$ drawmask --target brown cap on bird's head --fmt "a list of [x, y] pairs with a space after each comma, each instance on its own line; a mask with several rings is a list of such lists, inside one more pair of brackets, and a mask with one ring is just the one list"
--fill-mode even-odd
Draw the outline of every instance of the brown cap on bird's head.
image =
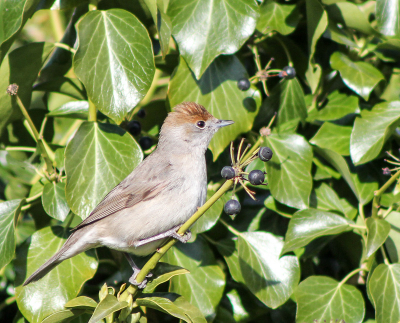
[[214, 118], [203, 106], [194, 102], [184, 102], [174, 107], [173, 112], [169, 112], [168, 116], [164, 122], [164, 125], [167, 127], [173, 125], [180, 125], [184, 123], [194, 123], [201, 120], [206, 121], [211, 118]]

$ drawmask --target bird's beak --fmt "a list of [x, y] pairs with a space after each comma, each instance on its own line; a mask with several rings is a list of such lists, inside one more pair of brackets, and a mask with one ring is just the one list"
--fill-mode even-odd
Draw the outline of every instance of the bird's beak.
[[218, 127], [219, 128], [224, 127], [230, 125], [234, 123], [234, 121], [228, 120], [218, 120], [216, 123], [216, 124]]

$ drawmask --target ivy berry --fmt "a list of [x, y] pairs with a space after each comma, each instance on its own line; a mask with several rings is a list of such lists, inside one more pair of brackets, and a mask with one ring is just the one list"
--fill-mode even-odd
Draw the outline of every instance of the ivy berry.
[[228, 180], [234, 178], [236, 174], [235, 175], [235, 171], [232, 167], [228, 166], [224, 166], [221, 172], [221, 175], [223, 178]]
[[245, 78], [242, 78], [238, 80], [237, 84], [238, 88], [242, 91], [247, 91], [250, 87], [250, 83], [249, 79]]
[[141, 145], [142, 150], [148, 150], [153, 144], [153, 140], [149, 137], [143, 136], [145, 137], [140, 138], [139, 143], [140, 147]]
[[264, 147], [266, 146], [262, 147], [261, 147], [258, 153], [258, 155], [261, 160], [265, 162], [269, 161], [272, 157], [273, 153], [271, 149], [268, 147]]
[[224, 212], [229, 215], [237, 215], [241, 210], [241, 206], [239, 202], [240, 201], [234, 200], [233, 199], [226, 202], [226, 204], [224, 206]]
[[294, 68], [290, 66], [285, 66], [279, 74], [280, 77], [285, 77], [283, 78], [291, 79], [295, 78], [296, 74], [296, 72]]
[[136, 121], [130, 121], [127, 126], [128, 133], [129, 132], [132, 136], [136, 136], [140, 134], [141, 132], [141, 126], [140, 122]]
[[249, 182], [253, 185], [259, 185], [263, 183], [265, 179], [265, 175], [262, 171], [258, 170], [254, 170], [249, 173], [248, 178]]

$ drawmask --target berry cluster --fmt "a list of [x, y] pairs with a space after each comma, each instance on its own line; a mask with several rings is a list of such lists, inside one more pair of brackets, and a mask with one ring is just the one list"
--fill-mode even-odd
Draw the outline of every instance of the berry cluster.
[[[138, 136], [142, 133], [142, 129], [141, 124], [139, 121], [133, 120], [127, 124], [126, 128], [129, 133], [133, 136]], [[142, 150], [146, 150], [150, 149], [153, 145], [153, 139], [147, 136], [142, 136], [139, 140], [139, 145], [141, 146]], [[142, 109], [137, 112], [137, 116], [140, 118], [145, 118], [146, 116], [146, 111]]]
[[[249, 195], [254, 199], [255, 192], [251, 191], [244, 183], [244, 181], [248, 181], [253, 185], [264, 185], [265, 177], [266, 173], [260, 170], [253, 170], [248, 173], [242, 171], [242, 169], [253, 161], [258, 158], [265, 162], [269, 161], [273, 156], [272, 150], [268, 147], [261, 147], [253, 152], [251, 152], [249, 158], [245, 158], [247, 150], [249, 149], [250, 145], [247, 146], [242, 154], [241, 150], [244, 140], [242, 140], [239, 147], [236, 161], [235, 162], [233, 151], [233, 146], [231, 143], [231, 154], [232, 166], [224, 166], [221, 172], [221, 176], [225, 179], [229, 180], [234, 179], [234, 188], [231, 201], [230, 199], [224, 206], [225, 213], [233, 217], [238, 214], [241, 210], [240, 202], [233, 198], [234, 193], [237, 183], [240, 183]], [[247, 175], [247, 178], [244, 176]]]

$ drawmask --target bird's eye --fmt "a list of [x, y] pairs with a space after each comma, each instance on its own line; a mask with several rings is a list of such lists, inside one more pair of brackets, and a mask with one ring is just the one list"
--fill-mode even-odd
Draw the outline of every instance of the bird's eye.
[[201, 129], [204, 129], [206, 125], [205, 121], [198, 121], [196, 124], [197, 127]]

